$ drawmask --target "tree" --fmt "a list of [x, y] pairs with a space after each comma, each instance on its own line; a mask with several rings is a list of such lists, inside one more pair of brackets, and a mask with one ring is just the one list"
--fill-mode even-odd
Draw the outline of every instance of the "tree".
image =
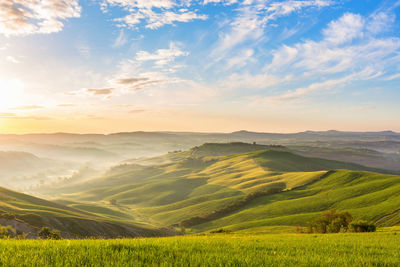
[[42, 227], [38, 234], [38, 236], [42, 239], [51, 239], [58, 240], [62, 239], [60, 232], [61, 231], [56, 230], [52, 230], [52, 232], [49, 227]]
[[330, 209], [332, 210], [325, 211], [318, 219], [313, 222], [309, 223], [309, 232], [326, 233], [337, 233], [341, 231], [347, 231], [350, 223], [353, 219], [351, 215], [347, 212], [343, 212], [337, 211], [334, 209]]

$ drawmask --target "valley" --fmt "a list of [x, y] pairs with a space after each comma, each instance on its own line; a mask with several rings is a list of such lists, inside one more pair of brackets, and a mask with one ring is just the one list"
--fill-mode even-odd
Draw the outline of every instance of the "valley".
[[0, 208], [5, 217], [9, 216], [36, 229], [45, 226], [62, 231], [63, 236], [72, 238], [87, 237], [157, 236], [207, 232], [219, 229], [234, 231], [243, 231], [265, 227], [305, 227], [325, 210], [332, 209], [349, 211], [355, 218], [373, 222], [382, 227], [399, 225], [398, 209], [400, 201], [400, 176], [396, 168], [384, 169], [380, 163], [382, 152], [377, 153], [376, 160], [367, 167], [358, 163], [361, 156], [352, 161], [331, 160], [338, 158], [351, 158], [355, 154], [370, 157], [357, 148], [341, 148], [339, 144], [334, 148], [272, 144], [247, 143], [237, 141], [206, 143], [187, 149], [176, 149], [167, 153], [148, 157], [129, 158], [106, 163], [103, 171], [93, 171], [85, 169], [68, 179], [60, 179], [55, 183], [44, 183], [31, 189], [26, 193], [40, 197], [33, 197], [3, 188]]

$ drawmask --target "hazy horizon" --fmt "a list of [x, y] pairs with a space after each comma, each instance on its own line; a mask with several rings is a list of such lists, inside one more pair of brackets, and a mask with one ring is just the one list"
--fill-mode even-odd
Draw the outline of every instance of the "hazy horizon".
[[6, 132], [7, 133], [0, 132], [0, 135], [42, 135], [40, 134], [47, 135], [57, 134], [88, 135], [109, 135], [125, 133], [189, 133], [212, 134], [229, 134], [239, 132], [245, 132], [265, 134], [294, 134], [310, 132], [323, 132], [321, 133], [329, 132], [352, 133], [373, 133], [392, 132], [395, 134], [400, 134], [400, 131], [395, 131], [390, 129], [374, 131], [366, 130], [367, 131], [345, 130], [346, 131], [333, 129], [321, 130], [315, 130], [309, 129], [302, 131], [284, 132], [262, 131], [252, 131], [245, 129], [239, 129], [232, 131], [185, 131], [163, 130], [153, 130], [148, 131], [140, 130], [125, 131], [107, 132], [64, 132], [60, 131], [56, 132], [48, 131], [50, 132], [28, 132], [24, 133]]

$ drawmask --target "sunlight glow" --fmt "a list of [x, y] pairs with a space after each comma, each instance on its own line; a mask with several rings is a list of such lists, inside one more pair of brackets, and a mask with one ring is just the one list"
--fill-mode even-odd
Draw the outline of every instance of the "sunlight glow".
[[12, 106], [18, 105], [20, 104], [24, 89], [24, 83], [18, 79], [12, 79], [10, 80], [0, 77], [0, 107], [1, 109], [8, 108]]

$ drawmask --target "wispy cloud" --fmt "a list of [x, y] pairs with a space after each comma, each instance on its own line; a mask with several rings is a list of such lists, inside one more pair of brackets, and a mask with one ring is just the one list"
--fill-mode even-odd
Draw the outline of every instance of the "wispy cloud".
[[309, 40], [290, 46], [283, 45], [277, 50], [273, 52], [273, 58], [272, 63], [266, 66], [265, 71], [274, 72], [288, 71], [299, 72], [304, 71], [320, 73], [339, 73], [352, 70], [356, 70], [366, 66], [370, 66], [378, 69], [382, 69], [390, 64], [391, 58], [395, 57], [400, 47], [400, 39], [392, 37], [386, 38], [377, 38], [368, 29], [372, 18], [364, 18], [357, 14], [346, 13], [339, 19], [330, 23], [327, 28], [323, 30], [324, 39], [319, 42]]
[[137, 91], [149, 86], [166, 82], [165, 80], [161, 80], [153, 79], [149, 77], [131, 77], [129, 78], [119, 78], [111, 81], [111, 83], [120, 88], [129, 91]]
[[91, 54], [91, 48], [87, 43], [83, 42], [76, 44], [76, 48], [78, 52], [81, 56], [85, 58], [89, 58]]
[[108, 6], [117, 6], [121, 7], [129, 13], [129, 14], [123, 17], [114, 20], [119, 23], [120, 26], [132, 28], [139, 24], [144, 23], [146, 28], [153, 29], [157, 29], [168, 24], [173, 24], [177, 22], [189, 22], [195, 20], [203, 20], [207, 19], [207, 16], [203, 14], [197, 14], [196, 10], [189, 10], [186, 8], [182, 8], [182, 6], [191, 7], [191, 1], [184, 0], [180, 1], [166, 0], [137, 0], [133, 1], [123, 0], [105, 0], [103, 3], [103, 9], [107, 10]]
[[8, 62], [16, 64], [20, 63], [21, 62], [14, 57], [12, 56], [7, 56], [6, 59]]
[[113, 93], [114, 88], [103, 88], [99, 89], [89, 88], [85, 88], [85, 92], [86, 92], [92, 95], [97, 96], [107, 96]]
[[42, 109], [45, 107], [38, 105], [26, 105], [24, 106], [20, 106], [12, 108], [10, 109], [17, 110], [33, 110]]
[[124, 46], [127, 42], [128, 41], [126, 36], [125, 35], [124, 30], [121, 30], [119, 33], [118, 37], [115, 40], [113, 46], [114, 48], [118, 48]]
[[240, 68], [246, 66], [249, 61], [253, 61], [254, 63], [255, 59], [253, 58], [254, 54], [254, 50], [252, 49], [245, 49], [242, 51], [240, 51], [238, 55], [231, 58], [227, 61], [227, 65], [226, 68], [229, 69], [236, 68]]
[[27, 120], [47, 120], [51, 119], [50, 117], [38, 116], [21, 116], [14, 113], [0, 113], [0, 119], [9, 119], [16, 120], [14, 119]]
[[264, 33], [264, 29], [267, 27], [268, 23], [281, 17], [287, 16], [292, 13], [308, 7], [315, 7], [319, 8], [328, 6], [334, 3], [332, 1], [322, 0], [286, 1], [278, 2], [272, 2], [260, 0], [251, 0], [241, 2], [241, 6], [238, 10], [238, 14], [231, 22], [227, 31], [221, 33], [217, 44], [211, 54], [217, 62], [219, 61], [227, 55], [232, 48], [249, 41], [255, 42], [261, 38], [265, 38]]
[[153, 54], [146, 51], [139, 51], [136, 55], [136, 60], [139, 61], [154, 61], [156, 65], [161, 66], [165, 65], [175, 60], [176, 57], [188, 56], [190, 54], [187, 52], [183, 51], [173, 42], [171, 42], [168, 49], [159, 49], [154, 53]]
[[222, 81], [221, 84], [223, 87], [232, 88], [237, 88], [244, 89], [242, 88], [251, 89], [264, 89], [277, 84], [285, 82], [285, 79], [278, 76], [267, 74], [255, 74], [245, 73], [237, 74], [239, 73], [234, 73], [227, 78]]

